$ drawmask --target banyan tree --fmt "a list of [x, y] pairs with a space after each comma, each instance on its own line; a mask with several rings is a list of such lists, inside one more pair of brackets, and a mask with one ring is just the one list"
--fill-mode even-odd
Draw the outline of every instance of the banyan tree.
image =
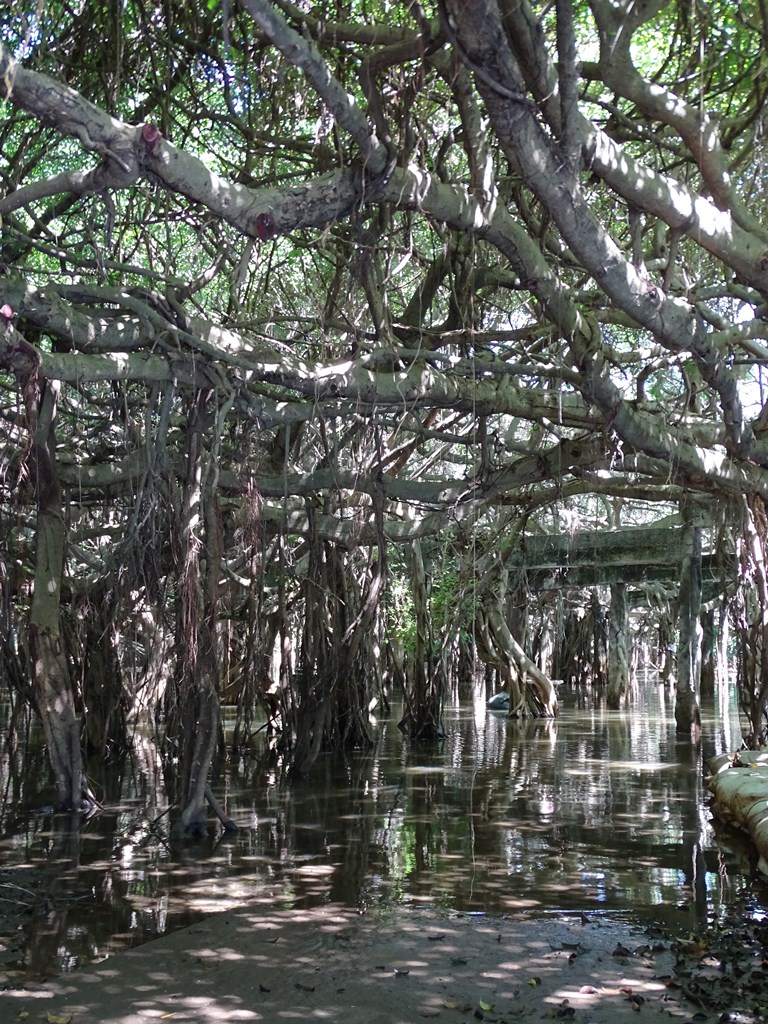
[[85, 810], [99, 799], [88, 782], [87, 758], [125, 750], [137, 718], [156, 726], [176, 788], [178, 834], [204, 829], [212, 762], [224, 743], [221, 702], [237, 707], [234, 743], [245, 748], [262, 725], [275, 756], [305, 772], [321, 752], [371, 744], [370, 710], [399, 703], [403, 732], [423, 741], [440, 738], [442, 701], [457, 682], [485, 669], [510, 691], [513, 715], [555, 715], [553, 676], [596, 680], [620, 706], [632, 671], [631, 616], [655, 616], [665, 658], [674, 650], [678, 728], [696, 728], [705, 615], [732, 631], [749, 734], [760, 741], [768, 699], [768, 581], [766, 577], [768, 248], [765, 193], [766, 11], [758, 4], [599, 0], [293, 4], [290, 0], [108, 5], [5, 3], [0, 21], [0, 518], [0, 669], [14, 709], [33, 707], [43, 723], [58, 804]]

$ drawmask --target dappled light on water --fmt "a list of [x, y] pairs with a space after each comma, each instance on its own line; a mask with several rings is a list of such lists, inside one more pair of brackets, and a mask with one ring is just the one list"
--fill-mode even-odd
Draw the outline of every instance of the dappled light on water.
[[394, 717], [379, 723], [379, 743], [373, 753], [321, 758], [309, 777], [286, 785], [258, 765], [242, 765], [214, 786], [241, 831], [179, 846], [170, 843], [161, 782], [134, 770], [102, 783], [118, 795], [79, 831], [66, 816], [6, 814], [1, 895], [20, 899], [23, 911], [0, 964], [9, 975], [70, 970], [215, 912], [245, 905], [270, 911], [340, 905], [365, 913], [395, 905], [430, 906], [473, 914], [562, 913], [585, 917], [612, 915], [644, 923], [661, 920], [684, 928], [699, 926], [733, 902], [748, 898], [753, 906], [768, 898], [749, 877], [749, 860], [733, 845], [719, 846], [711, 825], [703, 783], [702, 760], [733, 742], [714, 711], [707, 717], [701, 750], [676, 737], [674, 720], [651, 685], [643, 701], [646, 710], [623, 713], [576, 708], [566, 693], [560, 719], [515, 722], [471, 704], [446, 709], [446, 740], [428, 749], [405, 744]]

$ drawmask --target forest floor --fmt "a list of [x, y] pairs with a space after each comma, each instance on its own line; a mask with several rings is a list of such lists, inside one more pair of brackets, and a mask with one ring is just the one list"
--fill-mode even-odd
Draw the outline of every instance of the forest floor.
[[768, 1001], [762, 939], [752, 928], [723, 929], [685, 944], [596, 916], [495, 917], [410, 908], [359, 915], [332, 905], [305, 911], [276, 909], [250, 903], [107, 959], [99, 965], [54, 978], [0, 983], [0, 1021], [34, 1024], [142, 1024], [167, 1020], [175, 1024], [235, 1024], [261, 1021], [342, 1024], [412, 1024], [428, 1018], [450, 1023], [570, 1020], [580, 1024], [653, 1024], [670, 1021], [748, 1024], [763, 1021], [761, 999]]

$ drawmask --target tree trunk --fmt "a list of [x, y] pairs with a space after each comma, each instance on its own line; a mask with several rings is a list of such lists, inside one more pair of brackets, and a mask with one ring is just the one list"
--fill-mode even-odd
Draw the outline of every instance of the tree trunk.
[[610, 587], [611, 596], [609, 626], [607, 708], [616, 710], [621, 708], [625, 700], [629, 685], [629, 608], [626, 592], [626, 583], [612, 583]]
[[364, 749], [373, 745], [370, 729], [370, 706], [381, 694], [380, 649], [377, 643], [376, 624], [387, 571], [386, 540], [383, 529], [383, 502], [376, 498], [374, 508], [378, 537], [376, 553], [346, 552], [336, 544], [320, 540], [314, 528], [316, 512], [312, 503], [307, 503], [307, 517], [310, 524], [307, 567], [303, 583], [303, 617], [302, 640], [295, 673], [296, 698], [291, 707], [292, 734], [295, 738], [290, 768], [292, 774], [306, 774], [322, 751]]
[[81, 631], [82, 661], [81, 689], [84, 708], [84, 739], [86, 752], [103, 759], [118, 756], [129, 747], [126, 716], [128, 705], [119, 658], [115, 648], [113, 626], [116, 616], [115, 596], [107, 591], [106, 586], [99, 586], [77, 605], [76, 611]]
[[557, 715], [558, 707], [555, 689], [551, 681], [528, 656], [512, 634], [501, 611], [502, 600], [499, 595], [506, 592], [507, 577], [504, 572], [498, 585], [496, 594], [488, 593], [476, 615], [475, 630], [479, 654], [485, 661], [498, 667], [510, 696], [509, 717], [553, 717]]
[[701, 681], [700, 691], [702, 697], [713, 697], [715, 692], [717, 660], [716, 651], [715, 608], [707, 608], [702, 612], [701, 621], [702, 638], [701, 645], [701, 671], [700, 675]]
[[55, 784], [57, 805], [64, 810], [90, 810], [97, 804], [85, 778], [80, 741], [80, 728], [61, 629], [60, 598], [63, 579], [66, 539], [66, 525], [55, 457], [55, 421], [58, 390], [58, 382], [42, 381], [42, 396], [38, 411], [33, 394], [27, 397], [27, 410], [33, 435], [31, 458], [37, 501], [34, 592], [30, 611], [29, 634], [35, 698], [42, 720]]
[[458, 663], [457, 667], [458, 685], [458, 699], [466, 701], [471, 699], [474, 691], [475, 675], [475, 652], [473, 642], [462, 634], [458, 641]]
[[765, 504], [760, 497], [746, 495], [742, 500], [742, 518], [738, 552], [739, 574], [733, 608], [737, 650], [738, 686], [740, 704], [747, 717], [749, 730], [744, 740], [750, 748], [758, 749], [766, 740], [766, 707], [768, 703], [768, 573], [765, 559], [768, 534], [768, 521]]
[[415, 623], [415, 637], [414, 650], [406, 657], [406, 671], [405, 712], [399, 726], [408, 736], [423, 740], [433, 740], [443, 737], [442, 718], [443, 692], [439, 675], [435, 672], [434, 641], [429, 610], [426, 576], [420, 543], [416, 541], [411, 545], [410, 554], [411, 584]]
[[718, 628], [716, 640], [716, 681], [718, 685], [726, 690], [729, 684], [729, 657], [731, 634], [731, 623], [730, 614], [733, 601], [732, 596], [724, 596], [720, 603], [718, 619]]
[[659, 651], [661, 659], [660, 679], [663, 684], [670, 688], [674, 685], [676, 676], [677, 646], [675, 639], [678, 614], [678, 601], [676, 599], [668, 603], [667, 607], [661, 612], [658, 625]]
[[593, 654], [592, 660], [593, 664], [592, 674], [596, 687], [604, 687], [608, 678], [608, 624], [606, 620], [606, 616], [596, 589], [592, 589], [590, 597], [590, 608], [592, 615]]
[[211, 426], [211, 418], [207, 407], [212, 395], [207, 391], [199, 391], [190, 411], [187, 427], [187, 470], [183, 497], [178, 568], [179, 610], [177, 626], [177, 676], [175, 720], [175, 739], [179, 748], [179, 783], [182, 811], [171, 832], [175, 838], [205, 835], [207, 831], [205, 806], [208, 800], [227, 828], [235, 826], [219, 812], [208, 786], [208, 776], [215, 750], [219, 727], [218, 664], [216, 644], [217, 598], [219, 563], [218, 524], [215, 503], [216, 476], [213, 455], [205, 456], [204, 439]]
[[679, 632], [680, 640], [678, 652], [675, 715], [677, 732], [698, 735], [701, 725], [699, 694], [701, 662], [701, 529], [693, 526], [687, 533], [687, 542], [681, 566], [681, 578], [679, 598]]

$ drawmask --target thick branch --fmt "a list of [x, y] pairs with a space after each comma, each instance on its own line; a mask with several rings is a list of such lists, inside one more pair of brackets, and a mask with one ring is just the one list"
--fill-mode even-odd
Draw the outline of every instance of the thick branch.
[[278, 10], [266, 0], [240, 0], [259, 26], [294, 66], [301, 68], [308, 80], [327, 105], [338, 124], [352, 136], [360, 150], [366, 170], [375, 175], [385, 171], [389, 158], [387, 148], [374, 132], [365, 116], [357, 107], [353, 99], [333, 75], [313, 41], [302, 36], [290, 27]]

